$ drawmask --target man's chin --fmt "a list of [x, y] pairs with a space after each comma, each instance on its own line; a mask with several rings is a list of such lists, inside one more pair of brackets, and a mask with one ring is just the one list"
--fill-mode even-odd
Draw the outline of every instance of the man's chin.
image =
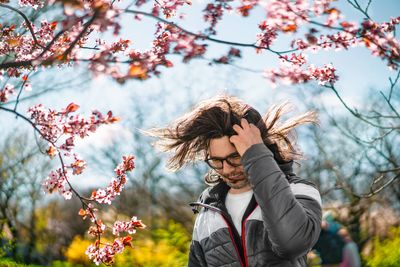
[[249, 184], [248, 180], [246, 179], [247, 180], [233, 181], [235, 182], [227, 181], [226, 180], [227, 185], [233, 189], [241, 189], [245, 187]]

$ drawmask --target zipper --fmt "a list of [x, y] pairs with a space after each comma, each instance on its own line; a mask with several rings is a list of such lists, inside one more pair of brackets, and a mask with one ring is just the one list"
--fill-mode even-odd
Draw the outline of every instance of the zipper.
[[241, 238], [242, 236], [242, 245], [244, 253], [245, 267], [248, 267], [247, 253], [246, 249], [245, 236], [245, 224], [247, 220], [247, 217], [242, 223], [242, 234]]
[[242, 235], [241, 233], [242, 245], [244, 254], [244, 258], [245, 262], [244, 261], [245, 267], [249, 267], [248, 261], [246, 248], [245, 235], [245, 223], [246, 223], [248, 219], [252, 214], [258, 206], [258, 204], [257, 204], [253, 211], [248, 215], [242, 223]]
[[235, 241], [234, 240], [233, 234], [230, 226], [228, 222], [225, 217], [224, 217], [222, 213], [221, 215], [226, 223], [227, 224], [230, 236], [231, 239], [237, 253], [237, 255], [239, 259], [240, 263], [242, 267], [246, 266], [247, 267], [247, 265], [243, 264], [238, 248]]

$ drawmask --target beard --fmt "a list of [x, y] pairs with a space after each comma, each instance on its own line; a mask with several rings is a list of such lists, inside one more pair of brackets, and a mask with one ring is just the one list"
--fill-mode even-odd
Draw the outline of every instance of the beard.
[[238, 173], [232, 174], [228, 176], [222, 176], [222, 178], [228, 186], [234, 189], [240, 189], [245, 187], [249, 185], [249, 181], [247, 176], [242, 172], [240, 173]]

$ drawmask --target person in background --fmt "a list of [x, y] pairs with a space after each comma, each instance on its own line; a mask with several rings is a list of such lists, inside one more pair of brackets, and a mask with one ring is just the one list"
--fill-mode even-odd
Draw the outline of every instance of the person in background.
[[342, 227], [339, 223], [335, 222], [332, 213], [328, 211], [324, 214], [323, 219], [321, 223], [321, 232], [317, 242], [314, 247], [321, 260], [321, 267], [338, 267], [342, 261], [343, 257], [343, 251], [345, 244], [343, 237], [339, 235], [339, 231]]
[[347, 229], [342, 227], [339, 231], [339, 235], [344, 239], [345, 243], [345, 245], [343, 249], [343, 253], [342, 262], [340, 263], [340, 267], [360, 267], [361, 265], [361, 261], [359, 252], [357, 244], [353, 241]]
[[361, 267], [361, 261], [359, 251], [356, 243], [352, 239], [347, 229], [337, 222], [335, 221], [333, 212], [329, 211], [324, 214], [321, 226], [321, 234], [314, 248], [320, 256], [322, 267]]

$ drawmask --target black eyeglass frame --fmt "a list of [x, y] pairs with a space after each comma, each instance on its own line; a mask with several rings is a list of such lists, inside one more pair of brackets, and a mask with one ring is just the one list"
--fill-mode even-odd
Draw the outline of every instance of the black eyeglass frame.
[[[219, 157], [208, 157], [208, 154], [204, 161], [206, 162], [208, 166], [212, 168], [212, 169], [219, 170], [223, 169], [223, 161], [225, 161], [230, 165], [233, 167], [238, 167], [242, 165], [241, 163], [234, 163], [229, 160], [229, 158], [240, 158], [240, 156], [238, 152], [233, 152], [235, 153], [232, 153], [226, 157], [221, 158]], [[221, 167], [219, 168], [216, 167], [211, 164], [210, 161], [212, 161], [212, 160], [221, 162]]]

